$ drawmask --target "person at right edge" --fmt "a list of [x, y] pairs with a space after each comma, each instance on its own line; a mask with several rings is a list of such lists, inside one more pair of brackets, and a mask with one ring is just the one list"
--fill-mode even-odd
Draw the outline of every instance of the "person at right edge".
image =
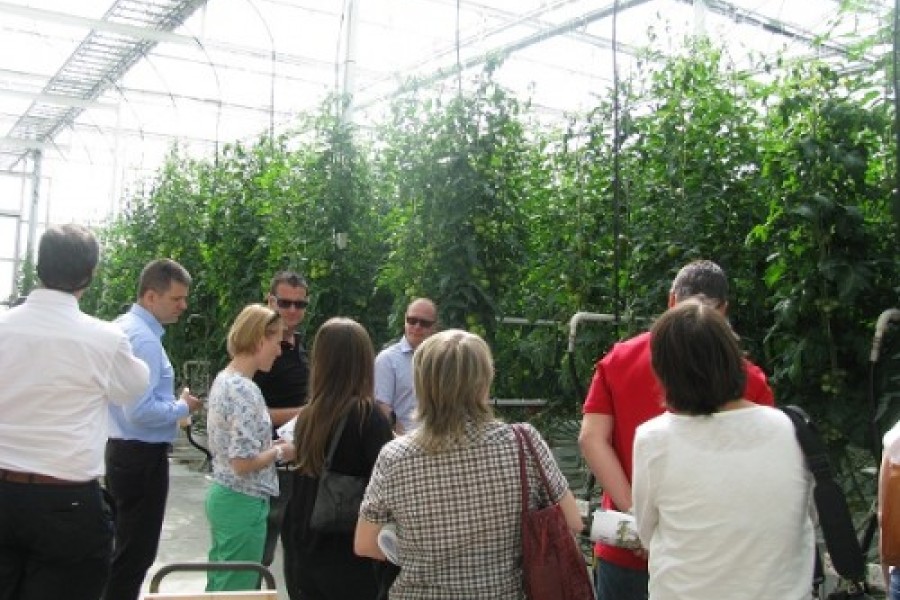
[[[259, 371], [252, 377], [261, 391], [273, 426], [273, 439], [277, 437], [275, 429], [295, 418], [307, 400], [309, 373], [309, 362], [302, 334], [298, 329], [305, 316], [309, 301], [307, 281], [298, 272], [287, 270], [276, 273], [271, 280], [267, 301], [269, 307], [279, 314], [284, 325], [283, 335], [280, 341], [281, 352], [268, 372]], [[292, 493], [293, 478], [286, 465], [278, 464], [277, 469], [280, 494], [271, 498], [262, 563], [269, 567], [273, 561], [279, 536], [282, 540], [284, 573], [288, 591], [295, 589], [293, 568], [295, 551], [282, 531], [285, 509]]]
[[[884, 528], [889, 524], [882, 522], [882, 513], [886, 505], [889, 475], [892, 465], [900, 464], [900, 420], [883, 435], [883, 449], [882, 462], [879, 474], [878, 497], [878, 515], [881, 531], [881, 542], [884, 543], [886, 534]], [[883, 563], [882, 565], [888, 600], [900, 600], [900, 567], [892, 567]], [[896, 513], [896, 503], [892, 507]]]
[[[632, 454], [637, 426], [665, 412], [662, 391], [653, 373], [650, 352], [651, 332], [645, 332], [617, 344], [598, 361], [583, 409], [584, 414], [578, 441], [582, 453], [603, 492], [602, 505], [603, 509], [630, 512], [632, 508]], [[594, 549], [595, 558], [594, 579], [597, 600], [646, 600], [648, 596], [648, 572], [647, 553], [645, 549], [631, 550], [597, 542]], [[692, 296], [704, 295], [723, 316], [728, 309], [728, 280], [720, 265], [708, 260], [698, 260], [685, 265], [676, 275], [668, 296], [668, 307], [672, 306]], [[762, 405], [774, 406], [774, 397], [762, 370], [745, 359], [743, 363], [747, 374], [743, 398]]]

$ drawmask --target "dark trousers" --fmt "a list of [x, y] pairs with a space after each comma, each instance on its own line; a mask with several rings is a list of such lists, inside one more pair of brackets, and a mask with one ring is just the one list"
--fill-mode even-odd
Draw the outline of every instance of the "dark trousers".
[[97, 600], [107, 579], [113, 535], [113, 522], [109, 504], [104, 500], [102, 490], [97, 482], [73, 485], [54, 485], [0, 481], [0, 600], [45, 600], [55, 598], [70, 600]]
[[[282, 539], [284, 571], [288, 590], [292, 589], [292, 570], [287, 568], [289, 556], [291, 552], [289, 536], [283, 535], [283, 526], [287, 505], [292, 494], [294, 477], [292, 472], [284, 468], [278, 468], [277, 473], [279, 485], [280, 495], [271, 498], [263, 556], [261, 561], [264, 566], [270, 566], [273, 561], [279, 537]], [[257, 588], [262, 587], [262, 578], [260, 578]]]
[[103, 596], [106, 600], [138, 600], [141, 586], [148, 570], [155, 560], [164, 516], [169, 483], [168, 444], [110, 439], [106, 449], [107, 488], [114, 499], [116, 514], [116, 529], [110, 578]]
[[340, 556], [334, 556], [328, 551], [311, 556], [298, 552], [294, 555], [295, 571], [293, 575], [294, 589], [289, 589], [289, 594], [292, 600], [377, 600], [379, 593], [379, 584], [376, 567], [376, 561], [359, 557], [343, 551]]

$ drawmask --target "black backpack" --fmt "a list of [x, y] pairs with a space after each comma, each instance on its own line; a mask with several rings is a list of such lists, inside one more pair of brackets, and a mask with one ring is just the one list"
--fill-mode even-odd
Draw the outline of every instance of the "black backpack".
[[[861, 600], [868, 598], [867, 571], [866, 560], [855, 531], [850, 513], [843, 491], [834, 480], [834, 475], [825, 446], [809, 416], [801, 408], [792, 405], [781, 408], [783, 412], [792, 420], [798, 442], [805, 456], [807, 465], [814, 478], [814, 499], [826, 548], [836, 571], [846, 583], [845, 589], [828, 594], [828, 600], [838, 600], [853, 598]], [[814, 578], [814, 588], [818, 590], [823, 580], [821, 557], [816, 549], [816, 572]]]

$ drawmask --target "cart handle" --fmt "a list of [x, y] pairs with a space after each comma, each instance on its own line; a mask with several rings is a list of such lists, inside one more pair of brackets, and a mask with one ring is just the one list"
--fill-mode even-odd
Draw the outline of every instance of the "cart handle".
[[275, 578], [269, 569], [260, 563], [239, 561], [227, 561], [225, 562], [208, 562], [174, 563], [162, 566], [153, 576], [150, 583], [149, 591], [156, 594], [159, 590], [159, 584], [163, 577], [172, 572], [181, 571], [242, 571], [246, 570], [258, 572], [265, 581], [268, 589], [276, 590]]

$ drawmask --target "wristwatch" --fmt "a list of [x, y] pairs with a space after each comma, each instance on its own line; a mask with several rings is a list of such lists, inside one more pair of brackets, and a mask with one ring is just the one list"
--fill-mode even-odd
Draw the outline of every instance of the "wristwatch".
[[282, 446], [278, 445], [279, 446], [275, 446], [275, 461], [276, 463], [280, 463], [284, 461], [284, 451]]

